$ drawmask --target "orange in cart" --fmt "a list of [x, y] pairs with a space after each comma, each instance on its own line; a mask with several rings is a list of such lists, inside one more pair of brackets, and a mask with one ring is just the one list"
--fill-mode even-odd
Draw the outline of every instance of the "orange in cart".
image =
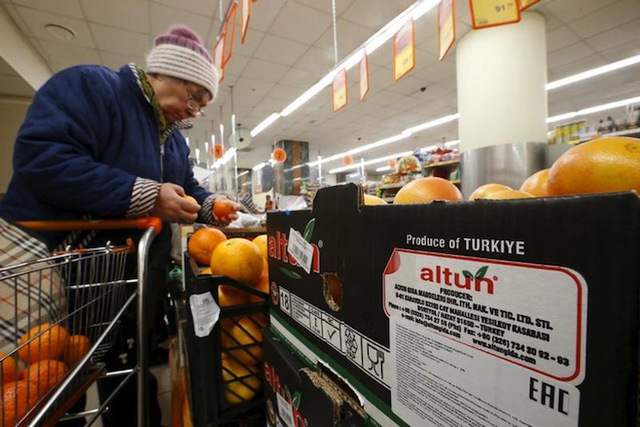
[[640, 139], [625, 137], [613, 137], [609, 138], [599, 138], [574, 146], [562, 154], [553, 164], [550, 169], [547, 184], [549, 195], [586, 194], [636, 190], [636, 194], [640, 194]]
[[52, 325], [49, 323], [44, 323], [30, 329], [27, 333], [20, 338], [19, 342], [18, 357], [23, 361], [27, 363], [32, 363], [40, 360], [51, 359], [56, 359], [65, 354], [69, 335], [65, 328], [60, 325]]
[[257, 283], [263, 268], [264, 260], [257, 245], [247, 239], [241, 238], [231, 238], [219, 244], [215, 249], [211, 257], [211, 270], [214, 275], [223, 275], [243, 284], [251, 286]]
[[520, 187], [520, 191], [524, 191], [537, 197], [543, 197], [548, 195], [547, 186], [547, 181], [550, 168], [546, 168], [536, 172], [527, 178]]
[[7, 383], [2, 386], [3, 393], [2, 404], [2, 411], [3, 417], [0, 421], [0, 426], [11, 426], [15, 425], [26, 415], [28, 411], [36, 405], [38, 401], [35, 385], [25, 380], [20, 380]]
[[268, 251], [267, 236], [266, 234], [262, 234], [257, 236], [251, 241], [258, 246], [260, 250], [262, 255], [265, 259], [265, 260], [268, 259]]
[[26, 380], [31, 383], [33, 393], [37, 394], [38, 398], [42, 398], [45, 394], [61, 381], [68, 372], [68, 368], [63, 362], [56, 360], [43, 360], [31, 364], [23, 371], [21, 379]]
[[67, 365], [70, 369], [74, 367], [89, 351], [91, 347], [91, 344], [89, 338], [83, 335], [73, 335], [69, 337], [66, 354], [64, 359]]
[[416, 179], [405, 184], [396, 194], [394, 200], [394, 204], [403, 204], [430, 203], [437, 200], [452, 201], [463, 201], [463, 196], [459, 189], [451, 182], [443, 178], [433, 177], [425, 177]]
[[255, 365], [262, 361], [262, 334], [261, 327], [250, 317], [244, 316], [239, 318], [236, 324], [228, 330], [229, 334], [224, 334], [222, 338], [223, 349], [227, 349], [229, 354], [242, 363], [249, 365]]
[[203, 227], [194, 232], [189, 239], [188, 244], [188, 253], [198, 264], [209, 265], [211, 261], [211, 256], [216, 247], [222, 242], [227, 240], [226, 236], [220, 229], [209, 227]]
[[12, 355], [7, 357], [4, 353], [0, 353], [0, 362], [2, 366], [1, 373], [2, 377], [1, 379], [1, 383], [5, 383], [15, 381], [19, 378], [19, 369], [16, 360]]
[[251, 400], [261, 388], [261, 381], [257, 374], [259, 366], [246, 366], [230, 358], [226, 358], [222, 360], [222, 376], [225, 383], [225, 396], [228, 403], [233, 404], [237, 404]]

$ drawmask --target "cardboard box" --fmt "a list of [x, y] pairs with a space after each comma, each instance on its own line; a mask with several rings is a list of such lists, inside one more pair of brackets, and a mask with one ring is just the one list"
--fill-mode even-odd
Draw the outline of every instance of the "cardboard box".
[[640, 255], [640, 199], [633, 193], [514, 200], [386, 206], [360, 206], [360, 189], [353, 184], [319, 190], [312, 211], [269, 213], [268, 226], [272, 329], [312, 360], [327, 364], [359, 393], [370, 422], [382, 425], [423, 426], [634, 426], [638, 426], [638, 374]]
[[308, 426], [337, 427], [353, 427], [364, 426], [364, 410], [345, 386], [334, 381], [326, 372], [311, 365], [308, 359], [300, 360], [294, 352], [284, 346], [268, 329], [263, 335], [264, 357], [264, 384], [267, 413], [267, 426], [277, 426], [303, 427]]

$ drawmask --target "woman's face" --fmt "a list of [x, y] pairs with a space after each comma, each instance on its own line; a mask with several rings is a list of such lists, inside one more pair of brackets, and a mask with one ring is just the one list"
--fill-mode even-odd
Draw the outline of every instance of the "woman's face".
[[166, 76], [158, 75], [152, 84], [156, 97], [168, 123], [174, 123], [181, 120], [186, 120], [194, 118], [203, 114], [202, 109], [206, 107], [210, 101], [211, 97], [208, 91], [202, 87], [194, 83]]

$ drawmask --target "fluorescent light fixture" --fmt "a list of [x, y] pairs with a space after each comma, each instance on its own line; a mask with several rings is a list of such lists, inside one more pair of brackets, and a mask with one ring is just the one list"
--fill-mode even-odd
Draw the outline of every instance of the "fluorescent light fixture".
[[393, 169], [389, 166], [382, 166], [384, 167], [379, 167], [374, 170], [377, 172], [382, 172], [391, 170]]
[[359, 172], [354, 172], [356, 173], [352, 173], [347, 176], [350, 178], [354, 178], [360, 175]]
[[190, 145], [189, 144], [189, 137], [185, 137], [186, 144], [189, 148]]
[[386, 161], [390, 159], [394, 159], [399, 158], [410, 155], [414, 152], [412, 151], [405, 151], [402, 152], [378, 158], [341, 167], [330, 170], [329, 173], [338, 173], [353, 169], [357, 169], [357, 168], [369, 165]]
[[636, 97], [613, 102], [590, 107], [573, 112], [566, 113], [554, 116], [547, 118], [546, 123], [553, 123], [577, 117], [595, 113], [612, 109], [622, 107], [632, 104], [640, 103], [640, 97]]
[[237, 175], [237, 177], [241, 177], [248, 174], [249, 172], [250, 171], [246, 170]]
[[456, 113], [426, 122], [422, 124], [408, 128], [402, 131], [403, 134], [407, 134], [407, 136], [417, 132], [438, 126], [459, 119], [459, 113]]
[[330, 83], [328, 82], [332, 82], [333, 78], [337, 72], [337, 69], [332, 70], [332, 71], [311, 87], [286, 107], [280, 112], [280, 116], [285, 117], [292, 113], [305, 103], [316, 95]]
[[583, 72], [561, 79], [557, 80], [546, 85], [546, 90], [551, 90], [590, 78], [623, 68], [629, 66], [640, 63], [640, 55], [634, 56]]
[[267, 162], [263, 162], [256, 165], [252, 168], [253, 171], [257, 171], [263, 168], [267, 165]]
[[268, 117], [259, 124], [252, 130], [251, 129], [250, 134], [253, 138], [269, 126], [274, 122], [280, 117], [280, 114], [274, 112]]
[[385, 138], [381, 140], [353, 149], [348, 151], [342, 155], [337, 156], [341, 157], [346, 154], [351, 155], [360, 153], [367, 150], [375, 148], [395, 142], [409, 137], [411, 135], [399, 134], [393, 136]]

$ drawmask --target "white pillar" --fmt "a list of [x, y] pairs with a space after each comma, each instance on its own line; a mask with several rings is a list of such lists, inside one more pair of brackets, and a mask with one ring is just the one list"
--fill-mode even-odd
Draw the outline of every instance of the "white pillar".
[[460, 149], [464, 152], [471, 149], [502, 144], [528, 142], [547, 142], [547, 94], [545, 87], [547, 80], [546, 41], [546, 18], [537, 12], [523, 12], [521, 21], [517, 23], [470, 31], [458, 43], [456, 49]]

